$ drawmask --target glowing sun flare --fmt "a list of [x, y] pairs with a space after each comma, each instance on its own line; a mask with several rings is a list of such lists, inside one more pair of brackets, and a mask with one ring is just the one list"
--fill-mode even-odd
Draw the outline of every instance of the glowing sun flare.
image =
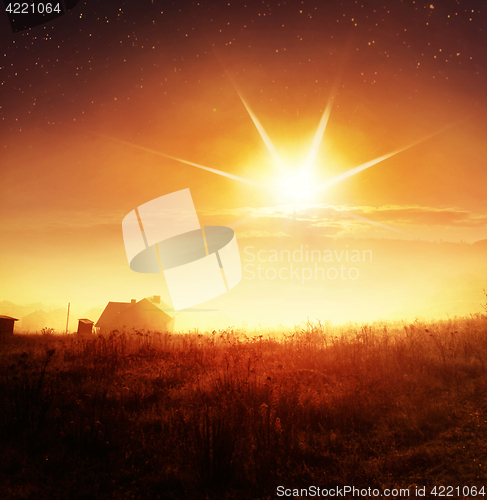
[[314, 163], [316, 156], [327, 126], [332, 107], [332, 100], [330, 99], [324, 111], [317, 129], [307, 158], [305, 163], [303, 167], [305, 169], [310, 169]]
[[[322, 115], [311, 145], [309, 152], [300, 169], [300, 173], [295, 177], [277, 182], [278, 197], [287, 196], [300, 199], [309, 198], [314, 194], [325, 189], [399, 153], [412, 147], [455, 125], [449, 125], [438, 131], [407, 146], [369, 161], [329, 179], [318, 186], [310, 180], [311, 170], [324, 135], [329, 119], [333, 102], [333, 97], [331, 97]], [[241, 182], [272, 191], [276, 191], [276, 183], [263, 185], [259, 183], [224, 171], [211, 168], [132, 143], [94, 133], [97, 135], [125, 145], [129, 146], [207, 171]], [[283, 164], [270, 138], [260, 122], [236, 88], [238, 95], [257, 129], [276, 165], [280, 168], [282, 177]]]
[[300, 199], [303, 198], [309, 198], [312, 194], [312, 185], [309, 178], [307, 171], [302, 171], [299, 175], [284, 182], [284, 193], [289, 196]]
[[280, 167], [282, 166], [282, 162], [270, 138], [263, 127], [258, 119], [252, 111], [246, 102], [238, 91], [237, 92], [240, 98], [247, 111], [258, 131], [265, 144], [273, 159], [276, 165]]

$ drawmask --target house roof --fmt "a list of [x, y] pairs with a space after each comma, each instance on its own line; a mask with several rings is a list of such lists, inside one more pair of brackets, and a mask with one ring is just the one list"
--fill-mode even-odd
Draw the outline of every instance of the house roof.
[[133, 305], [131, 303], [113, 302], [109, 302], [106, 307], [99, 319], [95, 325], [97, 327], [101, 327], [110, 326], [117, 322], [118, 322], [121, 313], [128, 308], [129, 308]]
[[19, 319], [15, 318], [8, 316], [4, 315], [0, 315], [0, 319], [5, 319], [9, 320], [18, 321], [18, 320]]
[[172, 318], [171, 310], [168, 305], [161, 301], [160, 303], [155, 303], [145, 297], [135, 304], [132, 304], [130, 308], [125, 309], [122, 314], [122, 316], [129, 314], [136, 310], [142, 313], [153, 314], [161, 314], [167, 317], [168, 320]]
[[82, 323], [89, 324], [93, 324], [94, 322], [94, 321], [87, 319], [79, 319], [78, 321]]

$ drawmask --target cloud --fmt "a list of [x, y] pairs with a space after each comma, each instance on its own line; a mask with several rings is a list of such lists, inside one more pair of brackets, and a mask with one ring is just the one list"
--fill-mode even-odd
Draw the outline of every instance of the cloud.
[[[244, 223], [251, 223], [255, 224], [259, 221], [266, 220], [275, 224], [289, 219], [294, 220], [298, 223], [318, 227], [340, 227], [350, 229], [372, 224], [385, 225], [390, 225], [390, 230], [399, 225], [401, 230], [408, 226], [427, 226], [432, 226], [477, 228], [487, 226], [487, 215], [478, 214], [462, 209], [453, 207], [447, 208], [442, 208], [414, 205], [386, 205], [377, 207], [369, 206], [350, 206], [344, 205], [338, 206], [319, 204], [307, 204], [296, 207], [292, 205], [282, 205], [270, 207], [244, 207], [232, 209], [210, 211], [203, 213], [208, 217], [225, 218], [230, 225], [240, 225]], [[355, 216], [357, 218], [353, 221], [349, 220]]]
[[[479, 214], [455, 207], [442, 208], [414, 205], [353, 206], [345, 205], [328, 205], [316, 203], [296, 205], [292, 204], [258, 207], [245, 207], [198, 210], [199, 221], [204, 225], [220, 225], [229, 226], [236, 230], [239, 238], [295, 236], [304, 232], [312, 233], [316, 236], [353, 236], [370, 235], [371, 229], [377, 237], [379, 230], [382, 235], [397, 232], [413, 236], [415, 231], [434, 227], [451, 228], [481, 228], [487, 226], [487, 215]], [[106, 237], [118, 236], [124, 213], [117, 211], [104, 212], [96, 210], [61, 212], [52, 210], [31, 215], [19, 214], [1, 225], [4, 234], [18, 235], [21, 233], [38, 234], [57, 242], [61, 236], [76, 233], [73, 239], [85, 238], [89, 233], [99, 236], [106, 233]]]
[[439, 208], [416, 206], [406, 206], [389, 205], [380, 207], [351, 207], [349, 211], [368, 216], [375, 220], [392, 224], [423, 226], [469, 227], [470, 228], [487, 226], [487, 215], [476, 214], [466, 210], [457, 208]]
[[100, 212], [88, 211], [84, 212], [76, 211], [64, 211], [52, 210], [50, 211], [43, 211], [15, 214], [2, 221], [1, 225], [2, 231], [8, 231], [13, 233], [26, 232], [51, 232], [69, 230], [78, 230], [103, 228], [115, 226], [121, 227], [121, 222], [126, 213], [119, 212]]

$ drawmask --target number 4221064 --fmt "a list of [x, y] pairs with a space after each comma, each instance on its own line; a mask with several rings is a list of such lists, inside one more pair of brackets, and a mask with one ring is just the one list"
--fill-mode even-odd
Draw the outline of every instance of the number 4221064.
[[24, 3], [9, 3], [6, 8], [6, 12], [13, 14], [42, 14], [61, 13], [62, 9], [60, 3], [52, 4], [54, 3], [35, 3], [30, 3], [32, 4]]

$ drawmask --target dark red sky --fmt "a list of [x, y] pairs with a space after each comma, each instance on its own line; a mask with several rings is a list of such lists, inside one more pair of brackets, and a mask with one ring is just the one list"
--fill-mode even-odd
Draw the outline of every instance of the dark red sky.
[[[274, 80], [274, 87], [268, 81], [265, 92], [284, 92], [286, 86], [298, 100], [311, 93], [319, 93], [326, 100], [329, 84], [340, 66], [345, 63], [344, 85], [357, 87], [369, 99], [379, 96], [390, 100], [398, 106], [410, 100], [411, 107], [422, 100], [421, 92], [434, 84], [438, 92], [445, 94], [445, 107], [448, 102], [449, 92], [469, 94], [469, 105], [473, 108], [485, 99], [485, 34], [487, 17], [481, 1], [464, 1], [444, 0], [435, 4], [411, 0], [322, 2], [318, 1], [210, 2], [93, 1], [79, 2], [74, 10], [50, 24], [19, 33], [11, 34], [5, 13], [0, 19], [2, 58], [2, 126], [12, 131], [85, 119], [82, 115], [98, 110], [106, 100], [118, 97], [117, 110], [126, 109], [127, 98], [143, 106], [153, 97], [150, 85], [159, 80], [158, 92], [166, 92], [167, 105], [177, 105], [181, 86], [192, 85], [203, 92], [207, 84], [201, 77], [209, 73], [221, 75], [224, 69], [242, 72], [259, 68]], [[262, 89], [248, 89], [245, 78], [238, 79], [248, 94]], [[215, 54], [221, 54], [225, 67], [216, 65]], [[279, 102], [279, 109], [286, 108], [286, 102]], [[312, 86], [314, 75], [320, 81]], [[306, 108], [306, 98], [301, 107]]]

